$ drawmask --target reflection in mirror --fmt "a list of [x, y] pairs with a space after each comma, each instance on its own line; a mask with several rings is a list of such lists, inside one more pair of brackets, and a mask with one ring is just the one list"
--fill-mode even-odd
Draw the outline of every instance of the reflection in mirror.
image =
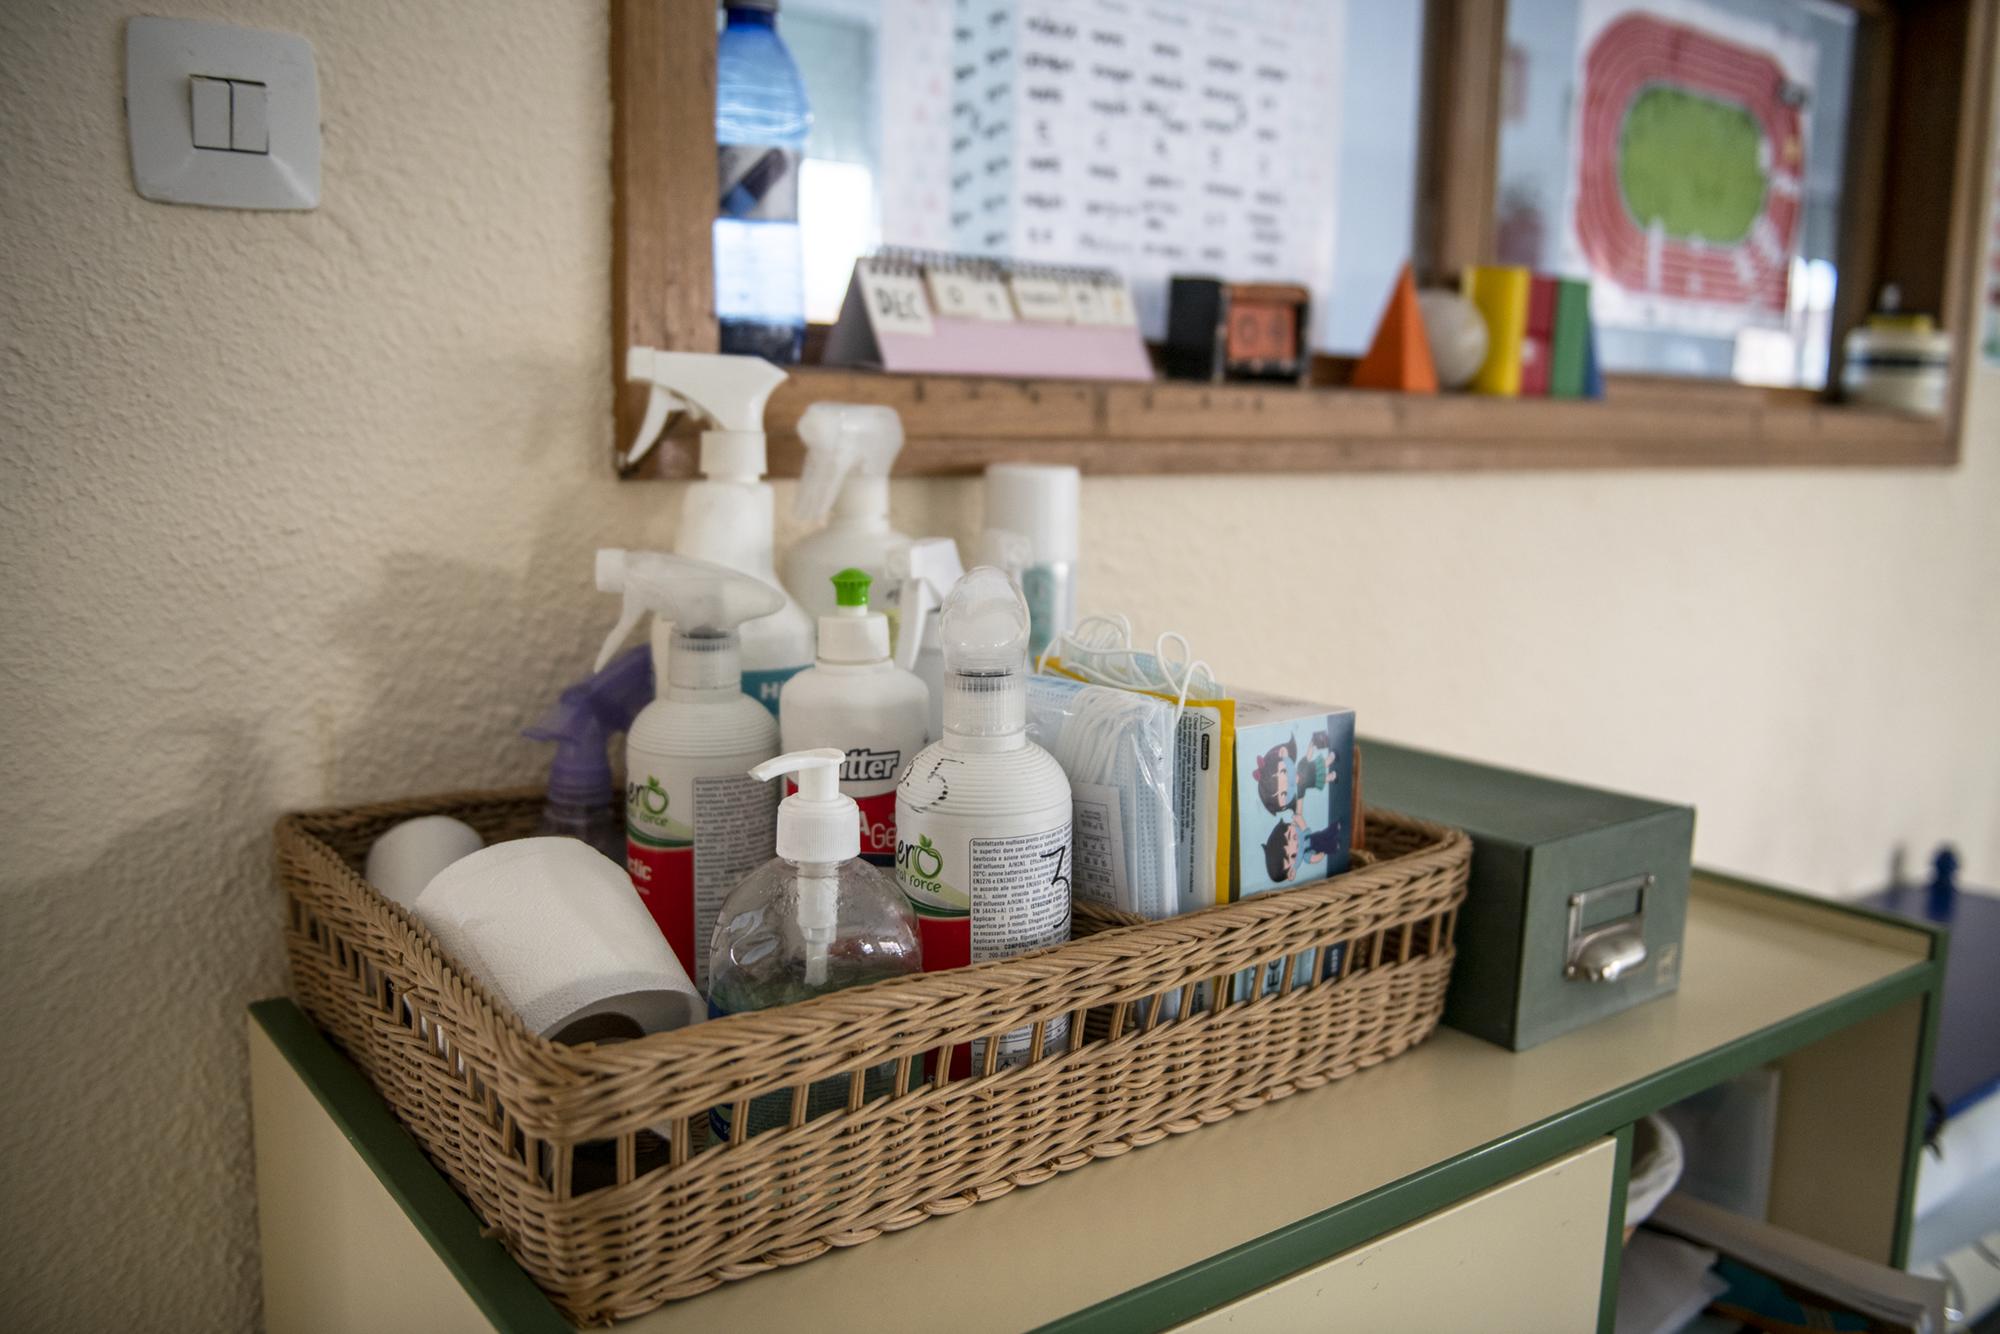
[[836, 319], [855, 257], [886, 246], [1114, 267], [1130, 279], [1146, 336], [1163, 336], [1165, 282], [1173, 273], [1308, 284], [1317, 349], [1351, 356], [1365, 347], [1412, 237], [1423, 6], [1303, 0], [1249, 7], [1217, 0], [784, 0], [778, 27], [800, 68], [815, 117], [799, 182], [807, 313], [814, 323]]
[[1855, 34], [1852, 11], [1820, 0], [1510, 0], [1500, 136], [1496, 250], [1501, 261], [1590, 279], [1601, 361], [1607, 370], [1682, 375], [1815, 389], [1825, 384], [1835, 289], [1839, 212]]

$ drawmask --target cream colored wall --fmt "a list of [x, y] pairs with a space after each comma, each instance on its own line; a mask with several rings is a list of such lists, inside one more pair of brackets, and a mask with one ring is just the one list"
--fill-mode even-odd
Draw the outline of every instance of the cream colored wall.
[[[282, 809], [530, 778], [544, 755], [514, 733], [589, 656], [613, 612], [586, 584], [592, 547], [668, 540], [677, 493], [608, 480], [608, 115], [601, 3], [180, 0], [172, 12], [299, 31], [315, 42], [324, 97], [325, 203], [300, 216], [154, 206], [132, 193], [120, 107], [122, 19], [142, 6], [0, 5], [0, 324], [7, 379], [0, 401], [0, 829], [0, 1004], [5, 1005], [0, 1324], [22, 1328], [245, 1328], [258, 1309], [241, 1005], [284, 989], [268, 828]], [[1891, 843], [1960, 839], [1976, 876], [1999, 880], [2000, 380], [1981, 377], [1965, 468], [1937, 473], [1103, 480], [1087, 485], [1086, 602], [1188, 632], [1225, 677], [1355, 703], [1373, 731], [1698, 803], [1705, 861], [1839, 893], [1877, 881]], [[910, 526], [965, 530], [977, 513], [972, 487], [901, 483], [895, 501]]]

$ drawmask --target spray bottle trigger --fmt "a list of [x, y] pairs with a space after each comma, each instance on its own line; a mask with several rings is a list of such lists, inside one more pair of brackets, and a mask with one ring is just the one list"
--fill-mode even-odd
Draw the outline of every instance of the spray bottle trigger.
[[651, 450], [664, 433], [670, 417], [689, 408], [687, 402], [655, 382], [650, 387], [645, 415], [632, 444], [619, 456], [618, 466], [621, 473], [631, 471]]

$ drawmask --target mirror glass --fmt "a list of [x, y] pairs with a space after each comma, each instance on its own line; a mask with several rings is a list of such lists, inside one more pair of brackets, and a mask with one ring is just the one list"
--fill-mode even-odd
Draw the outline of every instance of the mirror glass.
[[1129, 279], [1147, 337], [1163, 334], [1165, 280], [1171, 273], [1306, 284], [1314, 292], [1313, 337], [1318, 350], [1354, 356], [1364, 349], [1412, 239], [1423, 6], [1324, 0], [1269, 0], [1253, 6], [1210, 0], [783, 0], [778, 27], [800, 68], [815, 117], [799, 185], [809, 320], [823, 324], [836, 319], [855, 257], [883, 246], [1112, 267]]
[[1599, 351], [1605, 370], [1693, 376], [1778, 386], [1823, 387], [1828, 361], [1856, 19], [1847, 7], [1815, 0], [1509, 0], [1496, 218], [1498, 260], [1590, 280]]

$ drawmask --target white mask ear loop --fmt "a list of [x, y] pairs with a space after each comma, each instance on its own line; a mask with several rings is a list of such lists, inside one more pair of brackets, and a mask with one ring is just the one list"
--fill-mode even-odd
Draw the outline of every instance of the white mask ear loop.
[[1213, 689], [1213, 672], [1205, 660], [1193, 658], [1187, 638], [1178, 632], [1165, 632], [1156, 639], [1150, 674], [1140, 663], [1147, 655], [1131, 646], [1131, 623], [1123, 614], [1083, 617], [1075, 628], [1052, 639], [1036, 662], [1037, 671], [1045, 670], [1050, 657], [1062, 646], [1074, 651], [1064, 661], [1086, 680], [1122, 688], [1174, 694], [1176, 705], [1175, 725], [1185, 711], [1186, 701], [1198, 679]]

